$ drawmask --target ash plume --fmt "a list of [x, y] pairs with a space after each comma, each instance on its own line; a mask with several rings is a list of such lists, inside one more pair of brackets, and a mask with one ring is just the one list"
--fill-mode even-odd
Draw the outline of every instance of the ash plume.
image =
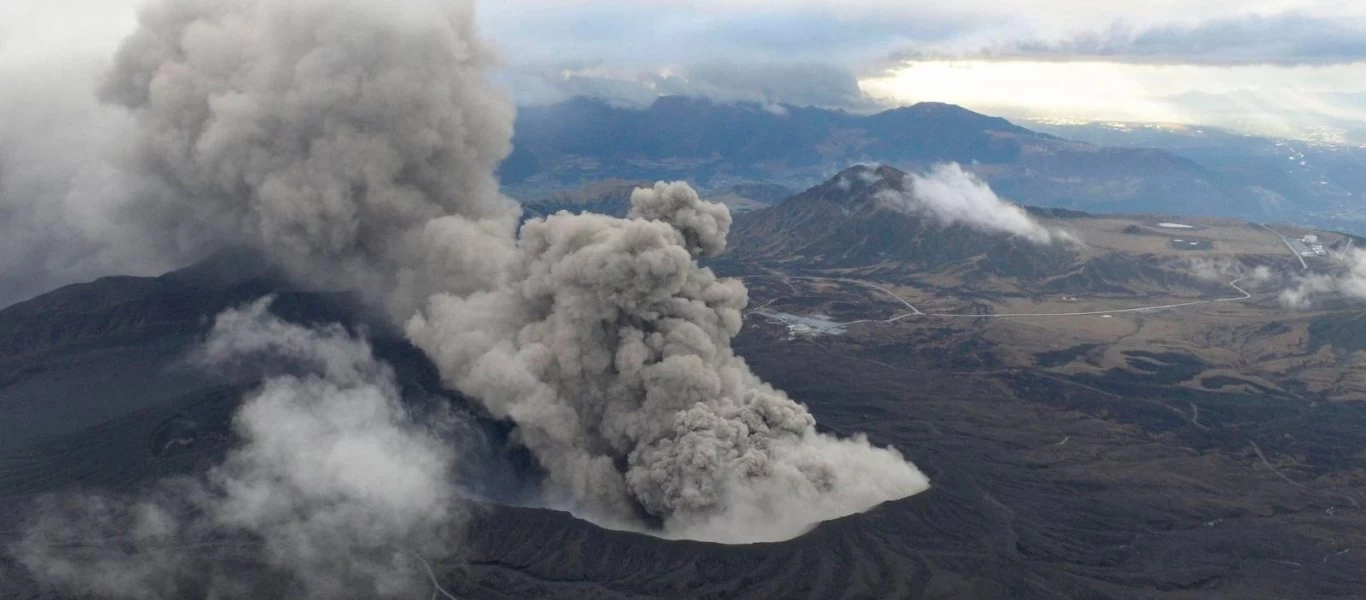
[[912, 174], [907, 177], [908, 189], [888, 190], [879, 194], [879, 200], [887, 207], [907, 214], [928, 216], [943, 225], [961, 225], [989, 233], [1004, 233], [1020, 237], [1036, 244], [1077, 243], [1077, 239], [1068, 232], [1046, 227], [1029, 215], [1023, 208], [1000, 199], [986, 183], [957, 163], [943, 163], [935, 166], [925, 175]]
[[70, 495], [48, 498], [12, 552], [39, 578], [80, 593], [127, 598], [176, 598], [190, 595], [256, 597], [268, 594], [272, 578], [231, 572], [234, 564], [262, 562], [309, 598], [374, 598], [429, 590], [418, 556], [444, 556], [455, 551], [466, 515], [451, 478], [456, 458], [451, 433], [457, 430], [453, 417], [430, 417], [417, 424], [403, 408], [392, 370], [374, 358], [368, 344], [336, 326], [309, 329], [282, 321], [268, 313], [268, 299], [220, 315], [197, 359], [205, 369], [229, 369], [245, 365], [290, 364], [295, 372], [270, 376], [245, 401], [233, 420], [241, 444], [203, 477], [162, 481], [152, 493], [139, 498]]
[[629, 524], [638, 510], [662, 521], [665, 535], [731, 542], [787, 539], [820, 521], [853, 513], [927, 489], [927, 480], [894, 450], [875, 448], [862, 439], [840, 440], [816, 433], [809, 410], [757, 378], [729, 345], [739, 330], [748, 292], [739, 281], [718, 278], [695, 259], [722, 252], [730, 219], [725, 206], [704, 202], [686, 184], [660, 184], [633, 194], [630, 219], [562, 213], [528, 222], [522, 229], [517, 257], [499, 288], [467, 296], [440, 294], [408, 324], [409, 337], [435, 360], [447, 382], [484, 403], [493, 414], [517, 422], [521, 438], [547, 469], [557, 491], [579, 512], [613, 524]]
[[[185, 0], [154, 3], [119, 52], [100, 97], [126, 110], [136, 133], [126, 165], [139, 190], [129, 212], [159, 245], [190, 256], [236, 245], [254, 249], [309, 287], [358, 290], [434, 361], [446, 384], [515, 426], [514, 439], [532, 452], [548, 476], [545, 501], [608, 524], [670, 536], [737, 542], [786, 539], [818, 523], [926, 490], [927, 479], [894, 449], [819, 434], [808, 409], [759, 379], [730, 348], [748, 300], [744, 285], [698, 265], [698, 259], [723, 252], [731, 218], [725, 206], [701, 201], [686, 183], [662, 184], [635, 192], [629, 218], [560, 214], [518, 225], [520, 208], [498, 192], [494, 168], [509, 152], [513, 111], [507, 99], [484, 80], [493, 57], [475, 35], [470, 3], [414, 0], [385, 5], [359, 0]], [[174, 517], [151, 539], [176, 541], [226, 531], [258, 537], [270, 563], [324, 596], [394, 595], [401, 547], [447, 551], [460, 521], [461, 503], [450, 473], [457, 441], [433, 424], [411, 422], [397, 400], [392, 372], [370, 359], [364, 344], [336, 328], [303, 329], [271, 319], [261, 305], [222, 315], [203, 352], [215, 364], [292, 360], [312, 374], [271, 377], [237, 414], [242, 445], [202, 483], [186, 488], [184, 509], [211, 515], [202, 527]], [[84, 575], [101, 572], [39, 552], [28, 564], [39, 574], [100, 589]]]
[[134, 133], [131, 120], [117, 110], [97, 103], [88, 83], [99, 75], [95, 66], [76, 60], [65, 60], [61, 69], [7, 64], [0, 59], [0, 125], [0, 308], [60, 286], [115, 273], [152, 276], [182, 265], [172, 251], [156, 246], [158, 236], [146, 236], [134, 219], [125, 218], [138, 177], [117, 167], [120, 144]]
[[404, 0], [389, 7], [363, 0], [181, 0], [153, 4], [142, 12], [139, 29], [123, 43], [100, 94], [104, 101], [127, 108], [138, 130], [132, 161], [146, 188], [136, 209], [149, 230], [164, 232], [181, 252], [194, 255], [229, 244], [256, 248], [307, 283], [369, 292], [401, 319], [432, 291], [468, 291], [491, 282], [510, 243], [519, 212], [514, 203], [498, 193], [494, 168], [509, 153], [513, 110], [507, 98], [484, 82], [494, 57], [473, 32], [472, 6], [466, 2]]

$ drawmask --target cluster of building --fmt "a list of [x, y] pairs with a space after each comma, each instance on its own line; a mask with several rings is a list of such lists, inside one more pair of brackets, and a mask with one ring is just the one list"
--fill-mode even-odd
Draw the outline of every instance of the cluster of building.
[[788, 339], [803, 337], [827, 335], [840, 335], [846, 333], [845, 325], [835, 321], [824, 315], [802, 316], [762, 309], [757, 309], [752, 314], [786, 325], [788, 333]]
[[1317, 235], [1309, 234], [1297, 240], [1289, 240], [1289, 244], [1293, 250], [1302, 257], [1321, 257], [1327, 254], [1325, 246], [1320, 241]]

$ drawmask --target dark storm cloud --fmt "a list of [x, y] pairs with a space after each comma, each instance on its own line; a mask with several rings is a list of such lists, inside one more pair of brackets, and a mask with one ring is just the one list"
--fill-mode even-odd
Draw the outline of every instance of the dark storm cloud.
[[1114, 61], [1167, 64], [1234, 65], [1261, 64], [1290, 66], [1341, 64], [1366, 60], [1366, 28], [1355, 22], [1297, 14], [1284, 14], [1273, 16], [1249, 16], [1211, 21], [1192, 26], [1170, 25], [1138, 30], [1119, 23], [1104, 31], [1087, 33], [1058, 42], [1024, 41], [1003, 49], [989, 50], [988, 54], [1010, 58], [1014, 57], [1068, 60], [1092, 58]]

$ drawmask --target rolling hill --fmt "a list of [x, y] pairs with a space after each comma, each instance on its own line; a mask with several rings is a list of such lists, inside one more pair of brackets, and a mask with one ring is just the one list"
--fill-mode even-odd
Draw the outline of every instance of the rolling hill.
[[[930, 491], [830, 522], [787, 542], [726, 546], [611, 531], [533, 502], [541, 473], [504, 424], [442, 387], [433, 365], [397, 333], [376, 322], [350, 296], [297, 289], [249, 255], [229, 255], [156, 278], [114, 277], [69, 287], [0, 310], [0, 496], [14, 510], [0, 511], [0, 549], [21, 537], [25, 506], [47, 494], [79, 490], [132, 495], [167, 476], [204, 472], [237, 442], [232, 415], [260, 380], [254, 376], [187, 369], [185, 362], [221, 309], [274, 293], [273, 312], [295, 323], [337, 322], [368, 337], [376, 355], [395, 370], [405, 404], [417, 412], [435, 405], [469, 415], [474, 426], [459, 469], [472, 495], [470, 521], [450, 553], [396, 575], [434, 581], [463, 598], [918, 598], [1031, 599], [1342, 598], [1366, 591], [1366, 514], [1359, 509], [1366, 462], [1354, 445], [1366, 428], [1358, 403], [1366, 384], [1357, 376], [1360, 320], [1348, 307], [1295, 316], [1260, 295], [1180, 311], [1104, 310], [1176, 296], [1199, 300], [1227, 292], [1227, 283], [1191, 276], [1187, 256], [1273, 257], [1284, 249], [1275, 233], [1226, 219], [1191, 219], [1183, 230], [1164, 229], [1160, 217], [1091, 215], [1056, 209], [1030, 209], [1039, 222], [1076, 231], [1086, 245], [1044, 245], [889, 211], [875, 200], [879, 191], [906, 183], [897, 169], [857, 167], [774, 206], [738, 216], [729, 252], [715, 261], [717, 269], [744, 278], [753, 295], [753, 308], [734, 347], [758, 373], [808, 406], [823, 430], [898, 448], [932, 478]], [[233, 540], [224, 573], [249, 584], [252, 598], [297, 597], [300, 589], [260, 560], [259, 540]], [[36, 582], [9, 553], [0, 550], [0, 597], [55, 600], [72, 597]], [[764, 309], [842, 318], [838, 335], [798, 335], [755, 312]], [[978, 318], [1006, 310], [1087, 311], [1068, 317]], [[1209, 242], [1192, 251], [1173, 243], [1196, 235]], [[222, 552], [210, 543], [179, 552]], [[927, 309], [907, 316], [909, 301]]]
[[1026, 204], [1102, 212], [1142, 212], [1259, 217], [1271, 210], [1243, 180], [1210, 170], [1193, 161], [1161, 150], [1097, 146], [1032, 131], [1003, 120], [942, 103], [924, 103], [871, 115], [857, 115], [815, 108], [787, 107], [774, 111], [757, 105], [719, 104], [699, 99], [664, 97], [645, 109], [624, 108], [581, 97], [550, 106], [524, 108], [518, 115], [513, 153], [501, 168], [501, 178], [514, 196], [534, 198], [608, 177], [635, 179], [687, 179], [709, 190], [747, 182], [778, 183], [798, 190], [814, 185], [855, 164], [882, 163], [906, 170], [922, 170], [938, 162], [958, 162], [973, 169], [1000, 192]]
[[[1003, 297], [1038, 297], [1057, 294], [1144, 297], [1156, 291], [1215, 294], [1225, 282], [1202, 280], [1191, 273], [1191, 252], [1169, 252], [1159, 244], [1150, 244], [1138, 252], [1112, 243], [1138, 240], [1160, 242], [1179, 237], [1148, 226], [1129, 230], [1148, 233], [1122, 233], [1124, 225], [1110, 219], [1071, 210], [1030, 208], [1028, 213], [1039, 222], [1056, 230], [1085, 233], [1078, 244], [1059, 242], [1044, 245], [1011, 234], [985, 231], [958, 223], [945, 226], [932, 217], [893, 210], [878, 199], [883, 192], [911, 187], [907, 174], [890, 167], [857, 166], [772, 208], [737, 216], [729, 254], [717, 264], [743, 272], [757, 266], [786, 273], [810, 275], [835, 271], [851, 276], [954, 290], [955, 295], [999, 294]], [[1289, 257], [1246, 255], [1244, 260], [1275, 262]], [[1134, 221], [1154, 223], [1159, 219], [1138, 216]], [[1220, 247], [1217, 254], [1223, 255], [1228, 248]], [[1271, 253], [1279, 248], [1268, 244]]]
[[[761, 375], [807, 402], [825, 429], [843, 434], [864, 430], [874, 442], [901, 447], [935, 482], [931, 491], [819, 526], [806, 535], [781, 543], [733, 546], [674, 541], [600, 528], [565, 513], [529, 507], [478, 505], [455, 553], [430, 558], [434, 579], [461, 598], [919, 598], [1036, 599], [1071, 597], [1131, 599], [1203, 597], [1248, 599], [1349, 597], [1366, 588], [1361, 552], [1361, 516], [1332, 485], [1352, 483], [1359, 459], [1330, 453], [1339, 441], [1366, 426], [1346, 407], [1305, 412], [1284, 395], [1172, 388], [1117, 371], [1106, 377], [1074, 377], [1049, 371], [966, 367], [1005, 350], [970, 327], [958, 330], [907, 324], [896, 333], [873, 330], [829, 340], [783, 340], [761, 321], [748, 324], [737, 346]], [[231, 414], [254, 382], [207, 374], [166, 378], [204, 331], [206, 315], [260, 293], [280, 293], [277, 309], [292, 320], [365, 321], [346, 300], [294, 290], [267, 277], [224, 277], [223, 267], [211, 266], [156, 278], [110, 278], [54, 292], [0, 312], [9, 354], [0, 363], [0, 409], [7, 437], [0, 449], [0, 496], [14, 508], [46, 493], [76, 489], [132, 494], [160, 477], [204, 470], [232, 443]], [[234, 540], [234, 560], [222, 568], [260, 597], [294, 597], [300, 590], [255, 558], [254, 540]], [[405, 390], [435, 389], [434, 370], [417, 351], [381, 331], [372, 336], [377, 354], [394, 367]], [[10, 556], [0, 551], [0, 596], [52, 600], [71, 597], [36, 583]], [[534, 475], [503, 452], [464, 454], [469, 462], [491, 469], [476, 478], [513, 485]], [[92, 389], [101, 408], [69, 421], [72, 398], [31, 390]], [[0, 547], [16, 539], [23, 511], [0, 511]], [[1245, 442], [1250, 437], [1281, 466], [1268, 471]], [[1148, 353], [1144, 364], [1180, 365], [1174, 353]], [[44, 412], [16, 410], [17, 403], [47, 401]], [[1094, 359], [1091, 348], [1049, 363]], [[1300, 466], [1292, 456], [1307, 450], [1316, 470]], [[1198, 422], [1173, 409], [1202, 406]], [[424, 393], [405, 393], [408, 402], [420, 402]], [[177, 552], [211, 552], [209, 545]]]

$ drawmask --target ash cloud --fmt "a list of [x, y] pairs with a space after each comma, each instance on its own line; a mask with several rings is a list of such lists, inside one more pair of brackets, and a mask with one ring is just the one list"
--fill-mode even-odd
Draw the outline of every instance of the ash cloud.
[[957, 163], [943, 163], [935, 166], [925, 175], [911, 174], [906, 179], [907, 188], [883, 191], [878, 198], [884, 206], [904, 213], [930, 217], [945, 226], [960, 225], [991, 233], [1004, 233], [1023, 238], [1036, 244], [1077, 243], [1076, 238], [1069, 233], [1044, 226], [1028, 214], [1023, 208], [1000, 199], [986, 183]]
[[233, 567], [263, 563], [309, 598], [372, 598], [417, 593], [430, 589], [419, 556], [446, 556], [455, 552], [467, 508], [457, 497], [452, 474], [456, 460], [451, 434], [459, 429], [453, 416], [429, 415], [419, 424], [404, 409], [392, 369], [374, 358], [368, 344], [335, 325], [310, 329], [282, 321], [268, 313], [269, 299], [221, 314], [196, 360], [206, 369], [232, 369], [247, 365], [290, 365], [289, 373], [270, 376], [245, 401], [233, 420], [241, 444], [203, 477], [166, 480], [141, 498], [67, 495], [45, 499], [12, 553], [37, 576], [74, 592], [125, 598], [175, 598], [189, 595], [259, 597], [281, 582], [253, 571], [233, 573]]
[[117, 167], [119, 143], [133, 133], [131, 121], [120, 112], [99, 104], [88, 86], [98, 70], [92, 62], [73, 57], [60, 69], [0, 64], [0, 78], [6, 82], [0, 94], [0, 196], [0, 308], [59, 286], [114, 273], [152, 275], [179, 266], [178, 257], [158, 246], [156, 236], [145, 236], [135, 219], [125, 218], [137, 177]]
[[[177, 255], [194, 256], [234, 245], [255, 249], [309, 287], [358, 290], [435, 361], [446, 384], [515, 426], [514, 440], [530, 449], [548, 475], [545, 501], [608, 524], [669, 536], [740, 542], [791, 538], [823, 520], [853, 513], [927, 489], [927, 479], [895, 450], [818, 434], [809, 410], [755, 376], [731, 349], [748, 297], [740, 281], [720, 278], [696, 261], [723, 251], [731, 217], [725, 206], [701, 201], [687, 184], [661, 184], [634, 193], [630, 218], [560, 214], [518, 225], [520, 209], [497, 189], [494, 168], [509, 153], [513, 108], [485, 79], [493, 58], [474, 33], [470, 3], [411, 0], [389, 7], [359, 0], [184, 0], [150, 5], [118, 54], [100, 97], [125, 111], [133, 132], [123, 164], [136, 192], [128, 209], [142, 232]], [[451, 470], [456, 439], [440, 423], [414, 422], [400, 406], [392, 373], [338, 327], [303, 329], [269, 318], [258, 305], [222, 315], [203, 352], [212, 365], [292, 363], [309, 374], [271, 376], [236, 416], [242, 445], [204, 480], [162, 493], [173, 501], [142, 499], [120, 503], [112, 516], [70, 514], [59, 521], [112, 530], [150, 518], [148, 543], [174, 546], [226, 531], [259, 539], [268, 561], [321, 597], [398, 595], [405, 547], [444, 553], [462, 518]], [[111, 590], [146, 584], [163, 597], [178, 595], [188, 566], [168, 563], [118, 584], [127, 560], [147, 560], [139, 537], [131, 554], [85, 557], [32, 546], [25, 562], [40, 576], [86, 589]], [[143, 516], [196, 511], [210, 514], [208, 521]], [[114, 576], [111, 588], [91, 576]]]
[[819, 521], [856, 512], [927, 489], [927, 480], [895, 450], [872, 447], [864, 439], [840, 440], [817, 433], [809, 410], [757, 378], [729, 346], [739, 329], [748, 293], [739, 281], [718, 278], [695, 260], [721, 252], [731, 219], [725, 206], [703, 201], [685, 184], [660, 184], [633, 194], [631, 219], [562, 213], [526, 223], [519, 239], [519, 256], [499, 288], [468, 296], [439, 295], [407, 325], [410, 338], [436, 361], [448, 383], [483, 403], [495, 415], [516, 421], [521, 438], [545, 466], [563, 501], [580, 513], [613, 526], [631, 527], [639, 511], [661, 521], [664, 535], [728, 542], [780, 540], [798, 535]]
[[436, 290], [471, 290], [495, 278], [501, 255], [507, 253], [519, 210], [498, 193], [493, 169], [509, 153], [513, 111], [506, 98], [484, 81], [494, 57], [474, 35], [470, 3], [408, 0], [388, 8], [360, 0], [245, 1], [189, 0], [155, 4], [144, 10], [139, 29], [122, 45], [100, 97], [129, 111], [138, 131], [133, 167], [146, 178], [139, 216], [150, 229], [167, 232], [181, 250], [193, 254], [229, 244], [258, 248], [297, 277], [317, 285], [368, 291], [396, 315], [410, 314], [417, 301]]

